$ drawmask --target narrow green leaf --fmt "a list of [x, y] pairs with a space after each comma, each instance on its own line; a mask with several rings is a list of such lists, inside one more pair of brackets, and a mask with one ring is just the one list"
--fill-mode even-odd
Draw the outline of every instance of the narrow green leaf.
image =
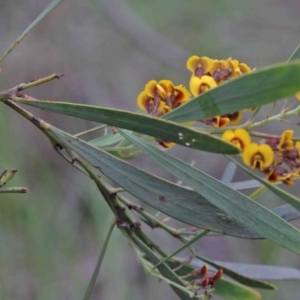
[[207, 201], [204, 197], [191, 190], [179, 186], [152, 175], [133, 166], [113, 156], [98, 148], [96, 148], [83, 141], [51, 126], [48, 130], [63, 146], [71, 149], [96, 168], [131, 194], [147, 204], [164, 213], [187, 224], [200, 228], [229, 235], [245, 238], [263, 238], [260, 234], [251, 230], [245, 225], [231, 218], [221, 210]]
[[14, 50], [35, 26], [41, 21], [56, 7], [64, 0], [53, 0], [42, 12], [25, 30], [18, 38], [3, 55], [0, 59], [0, 63], [12, 50]]
[[283, 200], [287, 202], [299, 211], [300, 211], [300, 199], [291, 194], [287, 192], [275, 185], [262, 178], [249, 169], [249, 168], [230, 157], [227, 158], [229, 159], [235, 163], [241, 168], [245, 171], [251, 176], [260, 182], [276, 195], [282, 199]]
[[105, 135], [104, 135], [94, 139], [88, 142], [91, 144], [95, 146], [96, 147], [104, 147], [109, 146], [113, 144], [117, 143], [124, 139], [120, 134], [116, 133], [117, 134], [110, 133]]
[[215, 290], [215, 294], [225, 299], [232, 300], [260, 300], [261, 298], [261, 294], [256, 291], [250, 288], [233, 281], [224, 278], [224, 279], [217, 281], [214, 286]]
[[292, 95], [299, 91], [300, 83], [300, 64], [297, 60], [296, 62], [287, 63], [273, 66], [262, 69], [237, 78], [208, 91], [190, 101], [167, 114], [162, 118], [174, 122], [181, 122], [198, 120], [202, 120], [206, 118], [217, 116], [248, 108], [261, 106]]
[[140, 152], [139, 150], [135, 149], [127, 149], [109, 148], [102, 149], [109, 153], [124, 160], [130, 160], [135, 158]]
[[218, 180], [208, 175], [178, 159], [175, 158], [145, 142], [129, 133], [127, 133], [123, 130], [118, 131], [140, 150], [152, 158], [165, 169], [180, 179], [206, 199], [219, 208], [225, 213], [236, 220], [252, 229], [267, 239], [300, 255], [300, 232], [294, 227], [258, 203], [249, 199], [248, 197], [230, 188]]
[[84, 105], [60, 102], [46, 101], [34, 101], [18, 98], [18, 102], [50, 111], [79, 118], [102, 123], [122, 128], [128, 129], [133, 131], [176, 143], [183, 146], [214, 153], [233, 154], [238, 154], [239, 150], [233, 145], [211, 135], [197, 131], [179, 124], [156, 118], [126, 111], [111, 109], [88, 105]]
[[[236, 272], [243, 276], [250, 277], [248, 278], [259, 280], [300, 280], [300, 270], [294, 268], [275, 266], [263, 265], [249, 264], [228, 262], [218, 261], [213, 262], [217, 264], [217, 268], [213, 268], [213, 272], [217, 269], [222, 268], [225, 274], [224, 270], [228, 269], [232, 272]], [[196, 268], [201, 268], [204, 263], [201, 259], [193, 259], [190, 264], [192, 266]], [[180, 261], [182, 261], [185, 259], [181, 258]]]
[[207, 263], [212, 266], [216, 269], [222, 269], [224, 274], [228, 276], [242, 284], [253, 288], [257, 288], [273, 290], [277, 287], [269, 283], [249, 278], [251, 276], [247, 275], [244, 276], [226, 267], [226, 264], [223, 264], [223, 265], [209, 259], [199, 255], [196, 257], [206, 263]]
[[[183, 287], [184, 287], [184, 284], [182, 280], [177, 276], [175, 272], [174, 272], [169, 268], [167, 264], [164, 263], [159, 266], [158, 267], [159, 272], [166, 278], [175, 283]], [[160, 260], [153, 251], [142, 242], [137, 237], [133, 236], [132, 238], [134, 241], [139, 247], [147, 256], [150, 262], [154, 265], [159, 264]], [[185, 300], [190, 300], [191, 298], [187, 293], [180, 289], [171, 285], [172, 288], [179, 297], [180, 299]]]

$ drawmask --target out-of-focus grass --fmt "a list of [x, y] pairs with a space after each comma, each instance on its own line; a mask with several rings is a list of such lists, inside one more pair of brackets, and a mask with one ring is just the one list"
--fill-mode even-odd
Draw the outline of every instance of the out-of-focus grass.
[[[0, 110], [0, 168], [15, 168], [19, 171], [12, 184], [28, 187], [29, 193], [25, 195], [1, 195], [0, 206], [0, 299], [15, 299], [82, 299], [112, 217], [106, 205], [89, 179], [77, 172], [54, 153], [46, 139], [35, 128], [2, 104]], [[173, 68], [148, 52], [114, 24], [101, 5], [104, 0], [65, 2], [34, 30], [1, 64], [0, 88], [5, 89], [24, 81], [56, 72], [65, 73], [66, 77], [28, 92], [38, 98], [88, 103], [111, 107], [134, 110], [136, 96], [148, 80], [166, 78], [187, 84], [189, 75], [183, 62], [181, 71], [174, 72]], [[270, 0], [240, 1], [160, 0], [150, 1], [127, 0], [128, 9], [139, 18], [142, 23], [151, 27], [166, 39], [180, 46], [188, 55], [197, 54], [220, 58], [235, 57], [255, 67], [286, 60], [299, 42], [300, 31], [297, 12], [300, 8], [298, 1], [275, 2]], [[115, 230], [109, 245], [103, 268], [95, 292], [95, 299], [174, 299], [172, 292], [167, 286], [145, 276], [124, 238]], [[231, 238], [210, 238], [198, 248], [212, 258], [249, 262], [281, 264], [300, 267], [297, 257], [266, 242], [256, 241], [243, 241]], [[0, 16], [1, 54], [50, 1], [16, 0], [1, 3]], [[57, 126], [74, 133], [88, 128], [92, 124], [32, 109], [38, 115]], [[189, 151], [190, 160], [196, 160], [196, 166], [218, 177], [225, 161], [214, 155], [215, 164], [211, 166], [212, 155]], [[292, 283], [280, 283], [280, 293], [264, 293], [264, 299], [298, 299], [299, 287]], [[139, 159], [140, 166], [171, 180], [176, 179], [158, 169], [148, 159]], [[264, 204], [276, 203], [272, 193], [267, 193], [261, 198]], [[175, 155], [187, 157], [186, 151], [179, 147], [171, 150]], [[173, 250], [179, 244], [171, 239], [163, 248]], [[158, 231], [154, 233], [161, 242], [165, 241], [165, 237]], [[269, 126], [268, 130], [274, 134], [279, 127]], [[241, 180], [246, 176], [239, 172], [235, 180]], [[299, 196], [299, 190], [296, 186], [293, 190]]]

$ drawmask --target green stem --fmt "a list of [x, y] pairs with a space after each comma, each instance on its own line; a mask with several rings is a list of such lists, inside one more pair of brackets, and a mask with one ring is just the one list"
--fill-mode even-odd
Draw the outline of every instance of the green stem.
[[204, 236], [210, 231], [208, 230], [204, 230], [190, 240], [181, 247], [171, 254], [160, 261], [159, 263], [154, 266], [152, 270], [153, 270], [159, 267], [159, 266], [167, 261], [180, 252], [191, 245], [192, 244]]
[[259, 107], [255, 108], [255, 109], [250, 118], [248, 121], [251, 125], [252, 122], [259, 112], [261, 108], [262, 107]]
[[250, 195], [249, 198], [253, 200], [257, 198], [259, 196], [264, 192], [267, 190], [266, 186], [262, 186], [259, 188]]
[[278, 114], [260, 121], [256, 122], [253, 124], [247, 127], [248, 130], [251, 130], [261, 126], [270, 122], [277, 121], [279, 121], [283, 119], [284, 118], [295, 115], [299, 115], [300, 111], [300, 106], [298, 106], [298, 107], [290, 111], [286, 112], [282, 112]]
[[105, 240], [101, 251], [95, 268], [92, 276], [87, 289], [84, 297], [83, 300], [89, 300], [91, 296], [97, 279], [102, 263], [111, 235], [115, 226], [115, 222], [112, 222]]
[[136, 212], [146, 219], [149, 223], [148, 225], [153, 228], [158, 227], [164, 230], [174, 237], [178, 237], [179, 236], [179, 232], [175, 229], [167, 225], [163, 222], [159, 220], [153, 216], [149, 213], [145, 211], [140, 207], [136, 205], [130, 201], [125, 197], [122, 195], [118, 195], [118, 199], [128, 207], [135, 210]]
[[109, 126], [107, 125], [102, 125], [95, 127], [91, 129], [78, 133], [72, 136], [76, 137], [80, 137], [87, 134], [94, 132], [98, 130], [104, 129], [105, 128]]

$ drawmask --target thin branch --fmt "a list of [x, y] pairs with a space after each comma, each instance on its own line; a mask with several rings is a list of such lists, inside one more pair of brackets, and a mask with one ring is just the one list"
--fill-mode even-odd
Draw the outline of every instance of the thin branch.
[[31, 88], [38, 85], [43, 84], [52, 80], [61, 78], [65, 74], [53, 74], [46, 77], [38, 79], [33, 80], [28, 83], [23, 83], [7, 90], [0, 92], [0, 99], [2, 100], [7, 98], [11, 98], [11, 96], [16, 95], [20, 95], [20, 92], [26, 89]]
[[10, 188], [2, 188], [0, 189], [0, 193], [27, 193], [27, 191], [28, 191], [26, 187], [14, 187]]
[[163, 259], [157, 264], [154, 266], [152, 270], [156, 269], [157, 268], [162, 264], [164, 263], [183, 250], [188, 247], [199, 239], [208, 234], [209, 232], [209, 230], [204, 230], [190, 240], [181, 247], [171, 254]]

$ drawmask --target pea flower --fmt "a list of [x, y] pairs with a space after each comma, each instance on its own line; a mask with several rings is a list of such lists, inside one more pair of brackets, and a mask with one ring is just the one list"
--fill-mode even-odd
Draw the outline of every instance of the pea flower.
[[194, 76], [201, 77], [204, 75], [208, 74], [212, 75], [212, 71], [214, 66], [214, 60], [208, 57], [199, 57], [195, 55], [193, 55], [187, 60], [187, 64], [186, 65], [188, 70], [192, 72]]
[[242, 150], [246, 149], [244, 148], [251, 143], [251, 138], [249, 134], [246, 130], [242, 129], [237, 129], [233, 131], [232, 130], [228, 130], [223, 133], [222, 138], [225, 141], [233, 144], [240, 149]]
[[293, 144], [294, 144], [292, 139], [294, 132], [293, 130], [285, 130], [281, 135], [281, 137], [279, 141], [279, 145], [277, 146], [278, 150], [282, 151], [287, 150], [292, 150], [293, 148]]
[[196, 76], [192, 76], [190, 80], [190, 90], [194, 97], [205, 92], [217, 86], [217, 84], [215, 80], [210, 76], [205, 75], [200, 78]]
[[299, 175], [293, 172], [288, 172], [287, 170], [280, 166], [276, 166], [273, 168], [271, 168], [268, 172], [266, 177], [268, 181], [272, 182], [270, 183], [282, 182], [290, 186], [294, 184], [294, 183], [293, 179], [299, 177]]
[[269, 167], [272, 163], [274, 159], [274, 153], [271, 147], [267, 144], [263, 144], [251, 143], [244, 148], [243, 155], [243, 161], [246, 165], [251, 167], [252, 169], [256, 168], [262, 171]]
[[145, 86], [145, 90], [140, 93], [137, 98], [137, 104], [139, 108], [146, 111], [153, 116], [160, 117], [168, 112], [173, 109], [188, 101], [191, 95], [186, 88], [181, 85], [175, 86], [173, 84], [170, 80], [162, 80], [158, 82], [154, 80], [150, 80]]

